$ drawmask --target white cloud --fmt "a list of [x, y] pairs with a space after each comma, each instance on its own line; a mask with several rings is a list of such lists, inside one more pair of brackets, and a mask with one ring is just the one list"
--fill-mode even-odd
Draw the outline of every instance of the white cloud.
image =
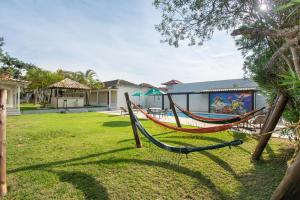
[[81, 1], [51, 1], [47, 3], [30, 0], [5, 2], [0, 1], [0, 22], [6, 42], [5, 48], [11, 55], [51, 70], [61, 67], [71, 70], [85, 70], [91, 67], [97, 71], [101, 80], [107, 80], [119, 78], [135, 82], [147, 82], [157, 85], [170, 79], [176, 79], [186, 82], [236, 78], [242, 77], [242, 57], [236, 49], [233, 39], [223, 32], [218, 32], [212, 40], [199, 47], [193, 47], [183, 46], [176, 48], [160, 43], [160, 34], [154, 30], [154, 25], [160, 21], [160, 13], [154, 9], [150, 1], [142, 1], [134, 0], [118, 3], [111, 1], [93, 1], [89, 0]]

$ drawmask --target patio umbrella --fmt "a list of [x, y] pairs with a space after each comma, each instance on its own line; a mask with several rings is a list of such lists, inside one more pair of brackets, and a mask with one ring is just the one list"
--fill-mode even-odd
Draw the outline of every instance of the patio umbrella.
[[131, 96], [138, 96], [139, 98], [139, 105], [140, 103], [141, 96], [145, 95], [139, 91], [137, 92], [136, 92]]
[[165, 94], [165, 93], [156, 88], [151, 88], [153, 89], [148, 90], [146, 94], [144, 95], [147, 96], [160, 95]]
[[146, 96], [154, 96], [154, 105], [155, 103], [155, 96], [157, 95], [161, 95], [165, 94], [165, 93], [156, 88], [151, 88], [153, 89], [148, 90], [145, 95]]

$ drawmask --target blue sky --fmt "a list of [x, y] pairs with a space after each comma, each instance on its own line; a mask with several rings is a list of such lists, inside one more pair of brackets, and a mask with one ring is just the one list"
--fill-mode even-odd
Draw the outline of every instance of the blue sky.
[[217, 32], [211, 41], [206, 42], [203, 46], [196, 46], [190, 47], [182, 44], [179, 48], [172, 47], [165, 43], [160, 43], [161, 36], [153, 27], [159, 23], [161, 13], [152, 6], [152, 0], [47, 0], [5, 0], [0, 2], [0, 36], [4, 36], [5, 42], [4, 48], [11, 55], [24, 61], [32, 63], [49, 70], [55, 70], [59, 68], [76, 71], [92, 68], [97, 72], [100, 80], [105, 81], [119, 78], [137, 83], [144, 82], [156, 85], [171, 79], [177, 79], [183, 82], [190, 82], [241, 78], [243, 74], [242, 68], [243, 60], [235, 45], [232, 37], [223, 32]]

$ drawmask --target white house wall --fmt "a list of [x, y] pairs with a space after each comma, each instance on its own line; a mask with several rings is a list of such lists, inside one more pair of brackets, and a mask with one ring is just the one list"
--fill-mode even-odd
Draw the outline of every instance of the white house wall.
[[[198, 92], [203, 90], [214, 89], [246, 87], [257, 87], [256, 83], [250, 80], [246, 79], [233, 79], [235, 80], [212, 81], [207, 82], [189, 83], [178, 84], [168, 87], [168, 93], [191, 92]], [[124, 95], [125, 92], [128, 92], [130, 97], [134, 102], [143, 106], [144, 107], [158, 107], [162, 108], [162, 95], [150, 96], [145, 96], [137, 97], [131, 96], [137, 92], [146, 93], [150, 88], [144, 88], [132, 86], [119, 86], [116, 91], [112, 91], [112, 96], [111, 100], [113, 104], [112, 103], [112, 108], [127, 107]], [[203, 94], [189, 94], [189, 110], [192, 111], [209, 112], [209, 96], [208, 92]], [[97, 92], [93, 92], [90, 97], [90, 104], [95, 105], [107, 106], [108, 91], [101, 91], [100, 89], [98, 99], [97, 98]], [[172, 95], [173, 101], [175, 102], [185, 109], [187, 105], [187, 98], [185, 94], [181, 95]], [[255, 108], [259, 108], [266, 105], [265, 97], [260, 94], [256, 92], [255, 95]], [[164, 108], [169, 108], [169, 102], [166, 94], [164, 97]]]
[[[208, 94], [190, 94], [189, 97], [189, 110], [191, 111], [195, 111], [208, 112]], [[187, 108], [187, 98], [185, 94], [181, 95], [172, 95], [173, 102], [185, 109]], [[164, 104], [164, 108], [169, 108], [169, 101], [167, 95], [165, 95]], [[162, 107], [160, 103], [158, 107]]]
[[[96, 106], [108, 106], [108, 91], [93, 91], [92, 93], [91, 91], [89, 102], [90, 104]], [[97, 96], [98, 94], [98, 98]]]
[[[162, 106], [162, 96], [160, 95], [157, 95], [153, 96], [146, 96], [145, 99], [146, 97], [145, 107], [157, 107], [161, 108]], [[167, 99], [166, 95], [165, 97], [165, 101]]]
[[19, 91], [19, 87], [22, 87], [18, 84], [6, 83], [2, 83], [1, 81], [0, 85], [0, 89], [6, 89], [7, 91], [7, 111], [8, 115], [19, 115], [20, 113], [20, 108]]
[[190, 94], [189, 97], [190, 101], [189, 108], [190, 106], [190, 111], [195, 111], [208, 112], [208, 94]]
[[124, 94], [126, 92], [128, 92], [129, 95], [132, 100], [133, 101], [138, 104], [139, 104], [144, 107], [145, 107], [146, 103], [145, 99], [148, 97], [144, 96], [141, 96], [139, 101], [139, 97], [133, 96], [132, 95], [137, 92], [145, 93], [149, 90], [148, 88], [144, 88], [131, 86], [119, 86], [117, 92], [117, 107], [127, 107], [127, 106]]
[[91, 92], [89, 96], [89, 103], [92, 105], [98, 105], [99, 101], [98, 103], [97, 101], [99, 97], [97, 97], [97, 92]]
[[108, 92], [99, 92], [99, 99], [98, 99], [100, 107], [101, 106], [107, 106], [108, 100]]
[[267, 106], [266, 98], [260, 93], [258, 92], [256, 92], [255, 99], [255, 108], [257, 108], [257, 109], [262, 107]]

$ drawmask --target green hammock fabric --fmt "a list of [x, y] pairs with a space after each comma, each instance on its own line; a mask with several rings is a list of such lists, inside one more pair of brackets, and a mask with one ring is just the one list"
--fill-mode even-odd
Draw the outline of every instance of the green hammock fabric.
[[233, 146], [237, 146], [243, 143], [243, 141], [241, 140], [235, 140], [230, 142], [226, 142], [214, 145], [199, 147], [188, 147], [190, 146], [177, 147], [166, 144], [154, 138], [143, 126], [139, 121], [135, 115], [134, 116], [134, 122], [141, 133], [152, 143], [160, 148], [171, 152], [178, 153], [186, 154], [200, 151], [217, 149], [229, 146], [229, 147]]

